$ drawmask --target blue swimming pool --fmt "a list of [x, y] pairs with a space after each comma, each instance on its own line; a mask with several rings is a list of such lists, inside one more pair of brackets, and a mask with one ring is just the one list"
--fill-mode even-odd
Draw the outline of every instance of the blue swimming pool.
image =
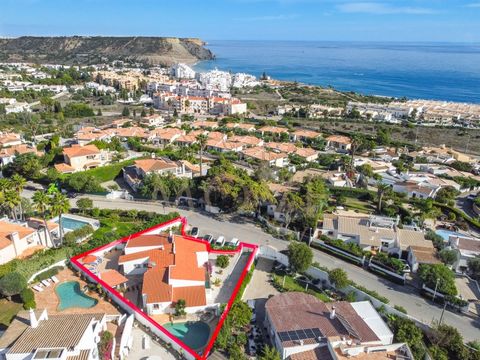
[[188, 322], [168, 323], [163, 325], [164, 328], [173, 335], [178, 338], [188, 346], [195, 350], [199, 350], [207, 344], [210, 334], [210, 328], [208, 324], [204, 322], [200, 321], [186, 321]]
[[71, 281], [59, 284], [55, 289], [59, 300], [58, 310], [61, 311], [70, 308], [90, 308], [96, 305], [98, 302], [97, 300], [90, 297], [83, 293], [80, 288], [80, 284], [76, 281]]
[[[62, 228], [65, 230], [70, 230], [72, 231], [83, 227], [89, 224], [88, 222], [83, 221], [76, 219], [70, 217], [62, 216], [61, 221]], [[58, 223], [58, 219], [54, 222]]]
[[461, 237], [469, 237], [465, 235], [457, 232], [441, 229], [435, 231], [436, 234], [441, 236], [444, 240], [445, 241], [449, 241], [449, 236], [453, 235]]

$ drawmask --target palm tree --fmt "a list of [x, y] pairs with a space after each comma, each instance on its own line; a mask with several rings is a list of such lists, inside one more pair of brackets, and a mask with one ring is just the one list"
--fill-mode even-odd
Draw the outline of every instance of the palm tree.
[[32, 197], [33, 203], [33, 207], [41, 216], [44, 223], [45, 241], [45, 245], [48, 246], [48, 240], [50, 237], [51, 246], [53, 246], [53, 241], [50, 236], [51, 236], [48, 230], [47, 218], [47, 214], [50, 210], [50, 198], [45, 191], [36, 191]]
[[380, 214], [381, 213], [382, 207], [382, 201], [385, 194], [390, 190], [390, 186], [386, 184], [382, 184], [381, 183], [377, 184], [377, 210]]
[[60, 244], [63, 244], [63, 232], [62, 219], [62, 215], [70, 210], [70, 204], [69, 200], [65, 195], [60, 192], [55, 192], [50, 199], [50, 208], [53, 216], [58, 216], [59, 232]]
[[[21, 194], [27, 182], [25, 178], [18, 174], [14, 174], [11, 178], [11, 183], [13, 187], [18, 194], [21, 199]], [[23, 221], [24, 217], [23, 210], [21, 201], [19, 203], [20, 217]]]
[[168, 183], [165, 178], [155, 172], [154, 174], [148, 175], [144, 180], [142, 188], [142, 194], [146, 196], [150, 196], [152, 200], [158, 199], [158, 195], [159, 191], [162, 194], [163, 200], [168, 200], [170, 196], [170, 189]]
[[19, 194], [15, 191], [10, 189], [3, 192], [3, 201], [4, 205], [10, 212], [12, 219], [17, 220], [15, 209], [20, 203], [21, 202]]
[[205, 148], [208, 138], [205, 134], [199, 134], [196, 138], [197, 141], [200, 146], [200, 176], [203, 176], [203, 152]]

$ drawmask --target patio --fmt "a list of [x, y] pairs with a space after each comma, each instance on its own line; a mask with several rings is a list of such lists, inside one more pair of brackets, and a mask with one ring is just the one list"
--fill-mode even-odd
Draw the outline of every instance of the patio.
[[58, 311], [59, 299], [55, 291], [55, 287], [65, 282], [72, 281], [77, 281], [80, 285], [81, 290], [87, 283], [81, 279], [71, 270], [67, 268], [60, 271], [56, 276], [58, 278], [59, 282], [43, 288], [44, 290], [40, 292], [34, 291], [37, 308], [42, 309], [47, 309], [49, 314], [64, 314], [87, 313], [105, 313], [111, 315], [115, 315], [120, 314], [119, 310], [109, 302], [100, 297], [97, 292], [91, 291], [86, 294], [99, 302], [96, 305], [90, 308], [69, 308], [62, 311]]

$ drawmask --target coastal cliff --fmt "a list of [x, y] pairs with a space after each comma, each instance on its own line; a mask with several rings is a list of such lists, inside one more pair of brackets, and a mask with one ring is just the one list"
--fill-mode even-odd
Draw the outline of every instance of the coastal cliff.
[[61, 37], [39, 37], [26, 36], [16, 38], [0, 39], [0, 61], [7, 62], [58, 63], [69, 65], [76, 64], [82, 65], [95, 64], [107, 61], [118, 60], [131, 60], [146, 63], [152, 65], [170, 65], [177, 62], [192, 64], [200, 60], [209, 60], [214, 58], [212, 52], [204, 47], [205, 43], [201, 40], [196, 38], [148, 37], [111, 37], [95, 36], [91, 37], [83, 36]]

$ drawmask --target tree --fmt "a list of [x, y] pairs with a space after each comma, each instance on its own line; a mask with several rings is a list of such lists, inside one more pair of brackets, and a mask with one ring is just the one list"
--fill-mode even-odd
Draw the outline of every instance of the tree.
[[47, 214], [50, 209], [50, 200], [48, 194], [43, 191], [36, 191], [33, 195], [33, 209], [39, 212], [44, 224], [45, 244], [48, 248], [48, 239], [52, 240], [51, 241], [51, 246], [53, 246], [53, 242], [49, 233], [48, 229], [47, 218]]
[[377, 186], [377, 209], [378, 213], [381, 213], [382, 209], [382, 204], [383, 198], [386, 194], [390, 192], [391, 190], [390, 186], [386, 184], [379, 183]]
[[33, 153], [26, 153], [24, 154], [17, 154], [15, 158], [11, 163], [7, 165], [4, 171], [4, 176], [12, 176], [16, 173], [28, 179], [33, 179], [37, 177], [39, 172], [42, 167], [41, 162], [38, 156]]
[[82, 213], [85, 213], [86, 210], [93, 208], [93, 202], [91, 199], [87, 198], [81, 198], [77, 200], [76, 204], [78, 209], [82, 211]]
[[340, 268], [332, 269], [329, 273], [329, 280], [337, 289], [341, 289], [345, 288], [349, 283], [349, 280], [347, 274], [344, 270]]
[[185, 310], [186, 306], [186, 302], [184, 299], [180, 299], [175, 303], [174, 308], [175, 306], [175, 316], [182, 316], [186, 315], [186, 311]]
[[425, 284], [429, 288], [433, 289], [437, 288], [437, 291], [445, 295], [449, 295], [453, 296], [457, 295], [457, 290], [455, 284], [455, 277], [453, 272], [449, 268], [442, 264], [421, 264], [419, 267], [418, 274], [420, 278]]
[[292, 220], [301, 214], [304, 207], [304, 203], [301, 197], [298, 193], [294, 192], [287, 192], [284, 197], [284, 201], [283, 198], [279, 208], [283, 213], [285, 217], [285, 227], [288, 228]]
[[443, 263], [447, 265], [452, 265], [457, 261], [458, 257], [457, 251], [455, 250], [443, 249], [438, 254]]
[[302, 214], [305, 227], [314, 229], [317, 227], [318, 221], [324, 210], [328, 205], [329, 193], [324, 180], [320, 178], [315, 178], [311, 179], [307, 179], [301, 186], [300, 193], [303, 199], [305, 205]]
[[448, 353], [448, 359], [468, 360], [469, 358], [467, 349], [464, 345], [463, 338], [459, 331], [455, 328], [451, 326], [445, 324], [441, 324], [436, 328], [431, 337], [431, 340], [433, 344], [438, 346], [442, 349]]
[[129, 117], [130, 115], [130, 111], [128, 107], [126, 106], [125, 106], [122, 111], [122, 116], [125, 117]]
[[12, 296], [20, 294], [27, 286], [27, 282], [23, 275], [16, 272], [12, 272], [4, 275], [0, 280], [0, 294], [6, 297], [10, 300]]
[[216, 260], [216, 265], [223, 269], [225, 269], [229, 264], [229, 257], [225, 255], [219, 255]]
[[[17, 192], [19, 197], [21, 197], [21, 194], [26, 184], [26, 180], [22, 176], [18, 174], [14, 174], [11, 179], [11, 186], [12, 184], [14, 190]], [[19, 203], [20, 217], [23, 221], [24, 217], [23, 210], [21, 201]]]
[[474, 278], [478, 280], [480, 279], [480, 256], [476, 255], [478, 256], [469, 259], [467, 263], [468, 267], [468, 269]]
[[197, 135], [196, 139], [199, 145], [200, 149], [200, 176], [203, 176], [203, 154], [208, 138], [205, 134], [201, 134]]
[[288, 251], [289, 263], [293, 270], [297, 273], [303, 273], [311, 266], [313, 258], [313, 253], [311, 249], [307, 244], [295, 241], [289, 244]]
[[281, 360], [281, 358], [279, 352], [273, 346], [271, 347], [267, 345], [265, 346], [264, 347], [262, 353], [258, 358], [260, 360]]
[[159, 198], [158, 197], [159, 192], [162, 196], [162, 200], [168, 200], [170, 196], [170, 188], [166, 177], [162, 176], [157, 173], [152, 173], [154, 174], [149, 174], [144, 178], [140, 192], [141, 191], [142, 195], [147, 196], [154, 200]]
[[58, 216], [59, 231], [59, 235], [60, 245], [63, 241], [63, 234], [62, 215], [70, 210], [70, 204], [69, 200], [65, 195], [58, 191], [53, 194], [53, 195], [50, 199], [50, 206], [51, 212], [53, 216]]
[[142, 110], [140, 116], [142, 117], [146, 117], [147, 115], [145, 108], [142, 108]]
[[415, 359], [423, 359], [425, 354], [423, 342], [423, 334], [421, 329], [412, 321], [402, 317], [397, 316], [389, 318], [389, 327], [393, 330], [395, 342], [403, 342], [408, 344], [413, 354]]

